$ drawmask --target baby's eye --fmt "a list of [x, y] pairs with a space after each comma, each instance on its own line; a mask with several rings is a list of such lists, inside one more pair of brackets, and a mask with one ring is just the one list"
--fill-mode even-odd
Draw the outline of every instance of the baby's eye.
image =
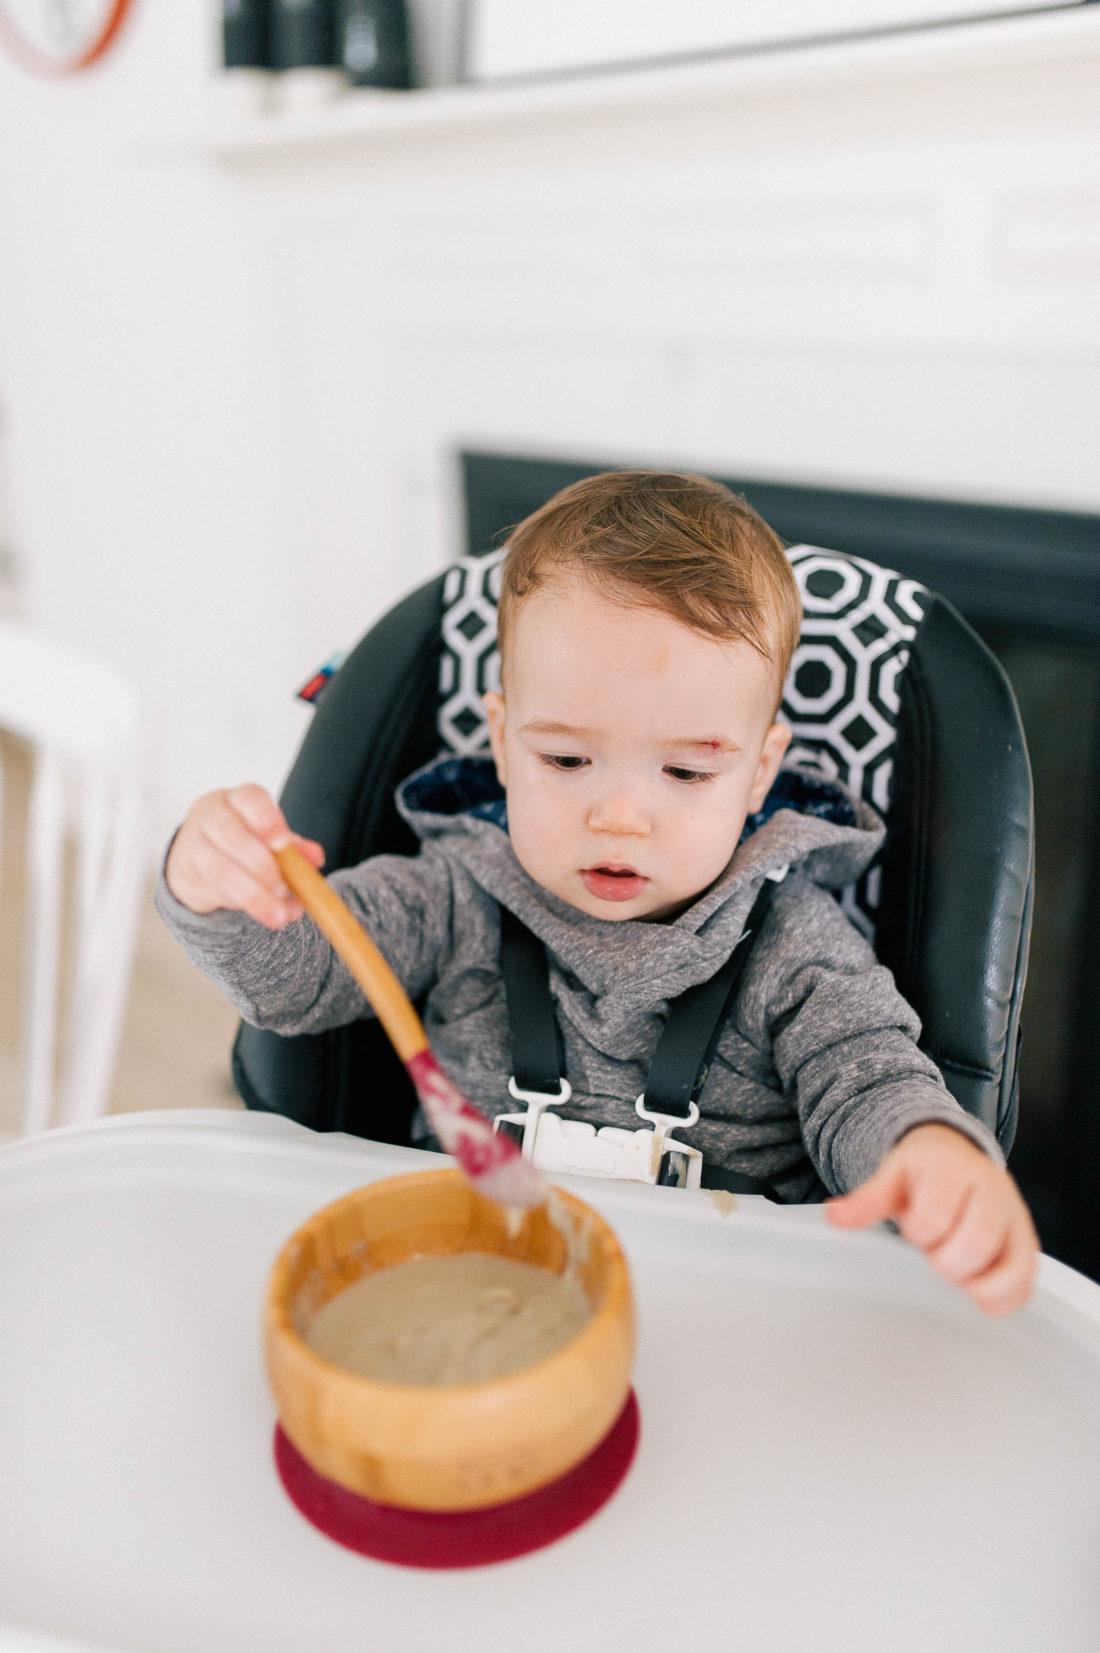
[[539, 761], [552, 768], [569, 772], [577, 770], [585, 766], [589, 760], [579, 755], [572, 755], [545, 753], [539, 753]]
[[686, 784], [693, 784], [710, 781], [715, 778], [715, 772], [700, 771], [671, 765], [665, 767], [664, 772], [677, 781]]

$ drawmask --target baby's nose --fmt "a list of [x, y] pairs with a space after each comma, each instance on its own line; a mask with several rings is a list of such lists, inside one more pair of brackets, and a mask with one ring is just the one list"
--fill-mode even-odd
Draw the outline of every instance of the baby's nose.
[[648, 816], [641, 801], [630, 791], [623, 788], [608, 792], [593, 804], [588, 814], [588, 825], [592, 831], [610, 835], [617, 834], [635, 836], [648, 835], [650, 828]]

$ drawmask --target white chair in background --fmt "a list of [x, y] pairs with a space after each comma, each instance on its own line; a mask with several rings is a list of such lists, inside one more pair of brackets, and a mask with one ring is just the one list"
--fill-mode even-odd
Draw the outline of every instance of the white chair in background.
[[[139, 772], [141, 716], [138, 694], [122, 673], [106, 663], [22, 625], [0, 620], [0, 727], [31, 745], [33, 768], [27, 826], [26, 996], [24, 1006], [24, 1089], [21, 1127], [24, 1134], [97, 1116], [106, 1111], [128, 992], [146, 865]], [[63, 923], [73, 942], [67, 966], [68, 1010], [63, 1040], [60, 1025]], [[71, 913], [63, 911], [67, 846], [74, 849]], [[59, 1086], [56, 1081], [59, 1046], [65, 1052]]]

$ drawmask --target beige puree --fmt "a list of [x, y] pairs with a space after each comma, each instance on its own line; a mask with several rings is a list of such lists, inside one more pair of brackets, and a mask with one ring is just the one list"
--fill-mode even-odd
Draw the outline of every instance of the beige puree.
[[418, 1258], [366, 1274], [329, 1301], [318, 1313], [306, 1334], [309, 1345], [330, 1362], [376, 1380], [414, 1385], [451, 1385], [485, 1381], [536, 1363], [572, 1339], [590, 1319], [593, 1311], [573, 1269], [562, 1276], [532, 1264], [489, 1254], [471, 1252]]

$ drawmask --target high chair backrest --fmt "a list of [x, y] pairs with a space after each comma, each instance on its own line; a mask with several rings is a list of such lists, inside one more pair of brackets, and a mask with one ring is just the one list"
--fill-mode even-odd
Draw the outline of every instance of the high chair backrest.
[[[145, 880], [139, 785], [140, 707], [136, 689], [113, 666], [25, 626], [0, 620], [0, 728], [28, 746], [32, 768], [25, 828], [25, 875], [18, 880], [26, 896], [25, 939], [20, 942], [25, 962], [20, 1130], [24, 1134], [98, 1115], [106, 1110], [129, 983], [142, 888]], [[1, 897], [13, 906], [15, 879]], [[67, 998], [68, 1012], [63, 1024], [58, 1008]]]
[[[1032, 777], [1012, 689], [995, 658], [948, 602], [913, 581], [858, 557], [800, 545], [788, 552], [804, 598], [804, 624], [785, 692], [782, 714], [795, 730], [790, 760], [840, 779], [879, 810], [888, 826], [880, 862], [840, 898], [922, 1018], [922, 1042], [960, 1103], [1010, 1145], [1016, 1119], [1018, 1026], [1029, 938], [1033, 873]], [[495, 617], [500, 552], [465, 558], [392, 609], [354, 650], [329, 684], [284, 790], [283, 803], [292, 826], [324, 843], [330, 871], [384, 851], [415, 852], [416, 844], [392, 804], [397, 781], [441, 750], [476, 752], [487, 746], [480, 694], [499, 685]], [[404, 1141], [412, 1105], [410, 1088], [372, 1022], [329, 1033], [288, 1039], [242, 1026], [234, 1051], [236, 1084], [249, 1105], [286, 1113], [311, 1126]]]

